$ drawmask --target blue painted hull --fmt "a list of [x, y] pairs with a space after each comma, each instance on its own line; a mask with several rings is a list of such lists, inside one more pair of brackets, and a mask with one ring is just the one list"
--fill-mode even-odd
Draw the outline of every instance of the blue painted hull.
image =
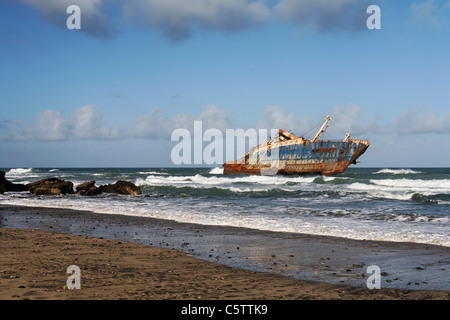
[[355, 163], [358, 158], [365, 152], [369, 145], [369, 142], [362, 140], [334, 141], [333, 140], [312, 142], [301, 139], [300, 141], [294, 140], [283, 141], [274, 143], [272, 145], [264, 144], [252, 149], [245, 157], [233, 162], [228, 162], [223, 165], [225, 174], [247, 174], [270, 175], [274, 174], [295, 175], [317, 174], [326, 175], [333, 175], [343, 173], [350, 164]]

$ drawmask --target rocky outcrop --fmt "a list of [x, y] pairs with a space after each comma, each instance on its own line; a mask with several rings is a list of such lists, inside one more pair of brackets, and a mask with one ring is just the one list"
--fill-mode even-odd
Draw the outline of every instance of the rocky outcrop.
[[35, 195], [59, 195], [62, 193], [60, 189], [59, 188], [43, 187], [36, 187], [38, 188], [32, 189], [34, 190], [29, 192], [31, 192]]
[[87, 182], [81, 184], [76, 187], [76, 193], [81, 195], [88, 196], [92, 196], [97, 195], [103, 193], [117, 194], [128, 195], [137, 195], [141, 194], [141, 189], [132, 183], [130, 182], [120, 180], [113, 184], [103, 185], [99, 187], [95, 187], [95, 181], [91, 181]]
[[81, 195], [88, 196], [94, 196], [99, 194], [102, 192], [101, 188], [95, 186], [95, 181], [90, 181], [81, 184], [76, 187], [76, 193]]
[[27, 187], [30, 192], [35, 195], [47, 195], [74, 194], [73, 183], [69, 181], [66, 181], [55, 178], [44, 179], [39, 181], [28, 184]]
[[0, 194], [2, 194], [5, 192], [11, 191], [15, 192], [24, 191], [28, 191], [27, 187], [25, 185], [21, 184], [15, 184], [9, 181], [5, 178], [6, 173], [4, 171], [0, 171]]
[[[59, 195], [74, 194], [74, 184], [70, 181], [66, 181], [56, 178], [50, 178], [30, 183], [26, 185], [20, 184], [15, 184], [5, 179], [5, 171], [0, 171], [0, 194], [9, 191], [28, 191], [35, 195]], [[94, 196], [102, 193], [106, 193], [128, 195], [141, 195], [141, 189], [133, 183], [121, 180], [120, 180], [113, 184], [103, 185], [99, 187], [95, 186], [95, 181], [91, 181], [80, 184], [76, 188], [76, 193], [85, 196]]]
[[103, 185], [98, 188], [103, 192], [106, 193], [118, 194], [127, 195], [140, 195], [141, 193], [141, 189], [132, 183], [126, 181], [120, 180], [115, 183], [116, 184]]

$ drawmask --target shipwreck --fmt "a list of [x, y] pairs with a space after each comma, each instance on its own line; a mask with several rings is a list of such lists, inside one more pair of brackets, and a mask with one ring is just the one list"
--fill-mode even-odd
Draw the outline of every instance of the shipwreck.
[[309, 140], [302, 137], [298, 137], [286, 131], [279, 129], [276, 137], [250, 149], [243, 157], [235, 161], [228, 161], [223, 164], [224, 169], [223, 174], [230, 174], [265, 175], [307, 175], [311, 174], [326, 175], [335, 175], [343, 173], [350, 164], [357, 164], [356, 160], [366, 151], [370, 144], [367, 140], [350, 139], [350, 134], [347, 133], [344, 139], [338, 140], [321, 140], [319, 139], [328, 127], [332, 118], [328, 115], [325, 121], [313, 139]]

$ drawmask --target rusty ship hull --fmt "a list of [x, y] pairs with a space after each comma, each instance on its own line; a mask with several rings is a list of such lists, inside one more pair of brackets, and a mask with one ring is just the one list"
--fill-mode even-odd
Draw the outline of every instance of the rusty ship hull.
[[[324, 175], [334, 175], [343, 173], [350, 164], [356, 164], [356, 160], [366, 151], [370, 144], [367, 140], [362, 140], [350, 139], [348, 134], [344, 140], [319, 140], [318, 138], [325, 130], [328, 122], [326, 122], [314, 139], [312, 141], [304, 139], [303, 137], [297, 137], [287, 132], [280, 129], [278, 137], [253, 148], [243, 157], [236, 161], [229, 161], [223, 164], [225, 174], [271, 175], [307, 175], [311, 174]], [[331, 120], [328, 116], [327, 121]]]

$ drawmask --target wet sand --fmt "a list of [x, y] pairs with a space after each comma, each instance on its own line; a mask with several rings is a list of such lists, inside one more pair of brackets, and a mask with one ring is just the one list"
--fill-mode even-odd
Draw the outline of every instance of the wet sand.
[[[404, 243], [371, 242], [292, 234], [280, 234], [235, 228], [199, 226], [154, 219], [101, 214], [63, 209], [8, 207], [2, 206], [0, 210], [0, 299], [153, 299], [225, 300], [322, 299], [407, 299], [450, 299], [449, 282], [450, 248]], [[366, 286], [367, 267], [375, 262], [380, 265], [382, 273], [381, 289], [368, 290]], [[68, 290], [66, 282], [69, 275], [66, 268], [71, 265], [79, 266], [81, 274], [81, 290]], [[422, 290], [430, 285], [433, 290]]]

